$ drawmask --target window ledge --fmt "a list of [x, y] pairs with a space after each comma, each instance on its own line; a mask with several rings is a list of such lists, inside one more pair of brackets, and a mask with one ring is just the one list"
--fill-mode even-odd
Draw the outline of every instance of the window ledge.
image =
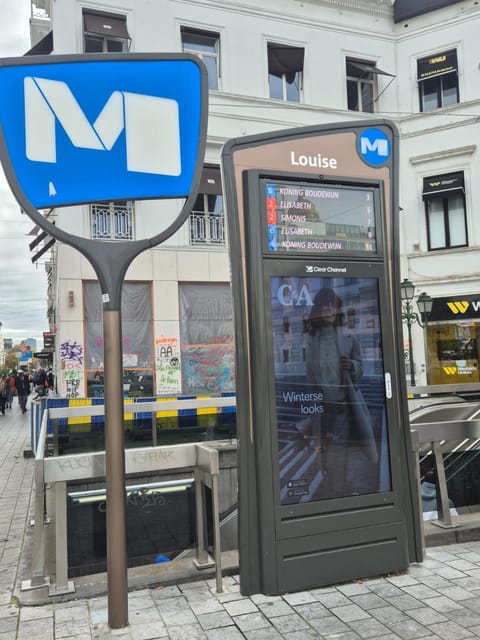
[[427, 162], [434, 160], [438, 160], [442, 159], [449, 158], [456, 156], [473, 154], [477, 148], [477, 144], [460, 147], [446, 149], [436, 152], [432, 152], [425, 154], [410, 157], [410, 163], [415, 165]]

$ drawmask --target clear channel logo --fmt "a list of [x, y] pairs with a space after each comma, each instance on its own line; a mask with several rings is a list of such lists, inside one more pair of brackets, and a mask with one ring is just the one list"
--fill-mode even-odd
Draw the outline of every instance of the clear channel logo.
[[387, 163], [391, 155], [391, 143], [389, 138], [382, 130], [375, 128], [370, 128], [362, 131], [358, 137], [357, 144], [358, 151], [363, 160], [370, 165], [377, 167]]

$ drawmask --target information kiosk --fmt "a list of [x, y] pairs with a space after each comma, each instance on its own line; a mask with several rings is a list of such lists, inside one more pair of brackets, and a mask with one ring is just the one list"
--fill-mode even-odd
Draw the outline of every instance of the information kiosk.
[[239, 541], [241, 591], [246, 595], [259, 592], [277, 594], [403, 570], [423, 557], [414, 457], [410, 442], [400, 318], [398, 233], [397, 132], [393, 124], [383, 120], [297, 129], [228, 141], [223, 151], [222, 163], [228, 222], [236, 334], [238, 435], [239, 439]]

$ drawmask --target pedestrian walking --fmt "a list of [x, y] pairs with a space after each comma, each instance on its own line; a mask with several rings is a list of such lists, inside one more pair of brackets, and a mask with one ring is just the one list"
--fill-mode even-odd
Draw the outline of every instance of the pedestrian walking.
[[9, 388], [9, 384], [7, 375], [2, 375], [0, 382], [0, 411], [2, 415], [5, 415], [5, 409], [8, 396]]
[[28, 396], [30, 393], [30, 381], [29, 376], [27, 372], [18, 372], [15, 376], [15, 386], [16, 388], [19, 406], [24, 414], [27, 410], [27, 404]]
[[12, 409], [13, 403], [13, 398], [16, 392], [15, 384], [15, 380], [12, 372], [11, 372], [7, 375], [8, 383], [8, 390], [7, 397], [6, 408]]

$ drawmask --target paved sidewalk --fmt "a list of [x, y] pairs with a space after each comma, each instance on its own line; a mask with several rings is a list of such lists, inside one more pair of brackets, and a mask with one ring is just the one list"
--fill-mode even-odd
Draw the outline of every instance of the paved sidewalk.
[[107, 600], [104, 595], [36, 606], [20, 605], [14, 595], [18, 581], [24, 534], [28, 527], [33, 474], [33, 459], [23, 457], [23, 452], [29, 445], [29, 413], [22, 415], [17, 405], [0, 419], [0, 640], [104, 640], [118, 638], [124, 640], [153, 640], [163, 638], [174, 640], [235, 640], [245, 638], [252, 640], [303, 640], [321, 638], [332, 640], [386, 639], [413, 640], [420, 638], [455, 640], [480, 637], [480, 540], [429, 548], [424, 563], [412, 565], [406, 573], [273, 597], [262, 596], [242, 597], [239, 592], [238, 576], [224, 577], [224, 593], [216, 594], [214, 579], [162, 587], [139, 588], [129, 594], [129, 627], [112, 631], [107, 625]]

